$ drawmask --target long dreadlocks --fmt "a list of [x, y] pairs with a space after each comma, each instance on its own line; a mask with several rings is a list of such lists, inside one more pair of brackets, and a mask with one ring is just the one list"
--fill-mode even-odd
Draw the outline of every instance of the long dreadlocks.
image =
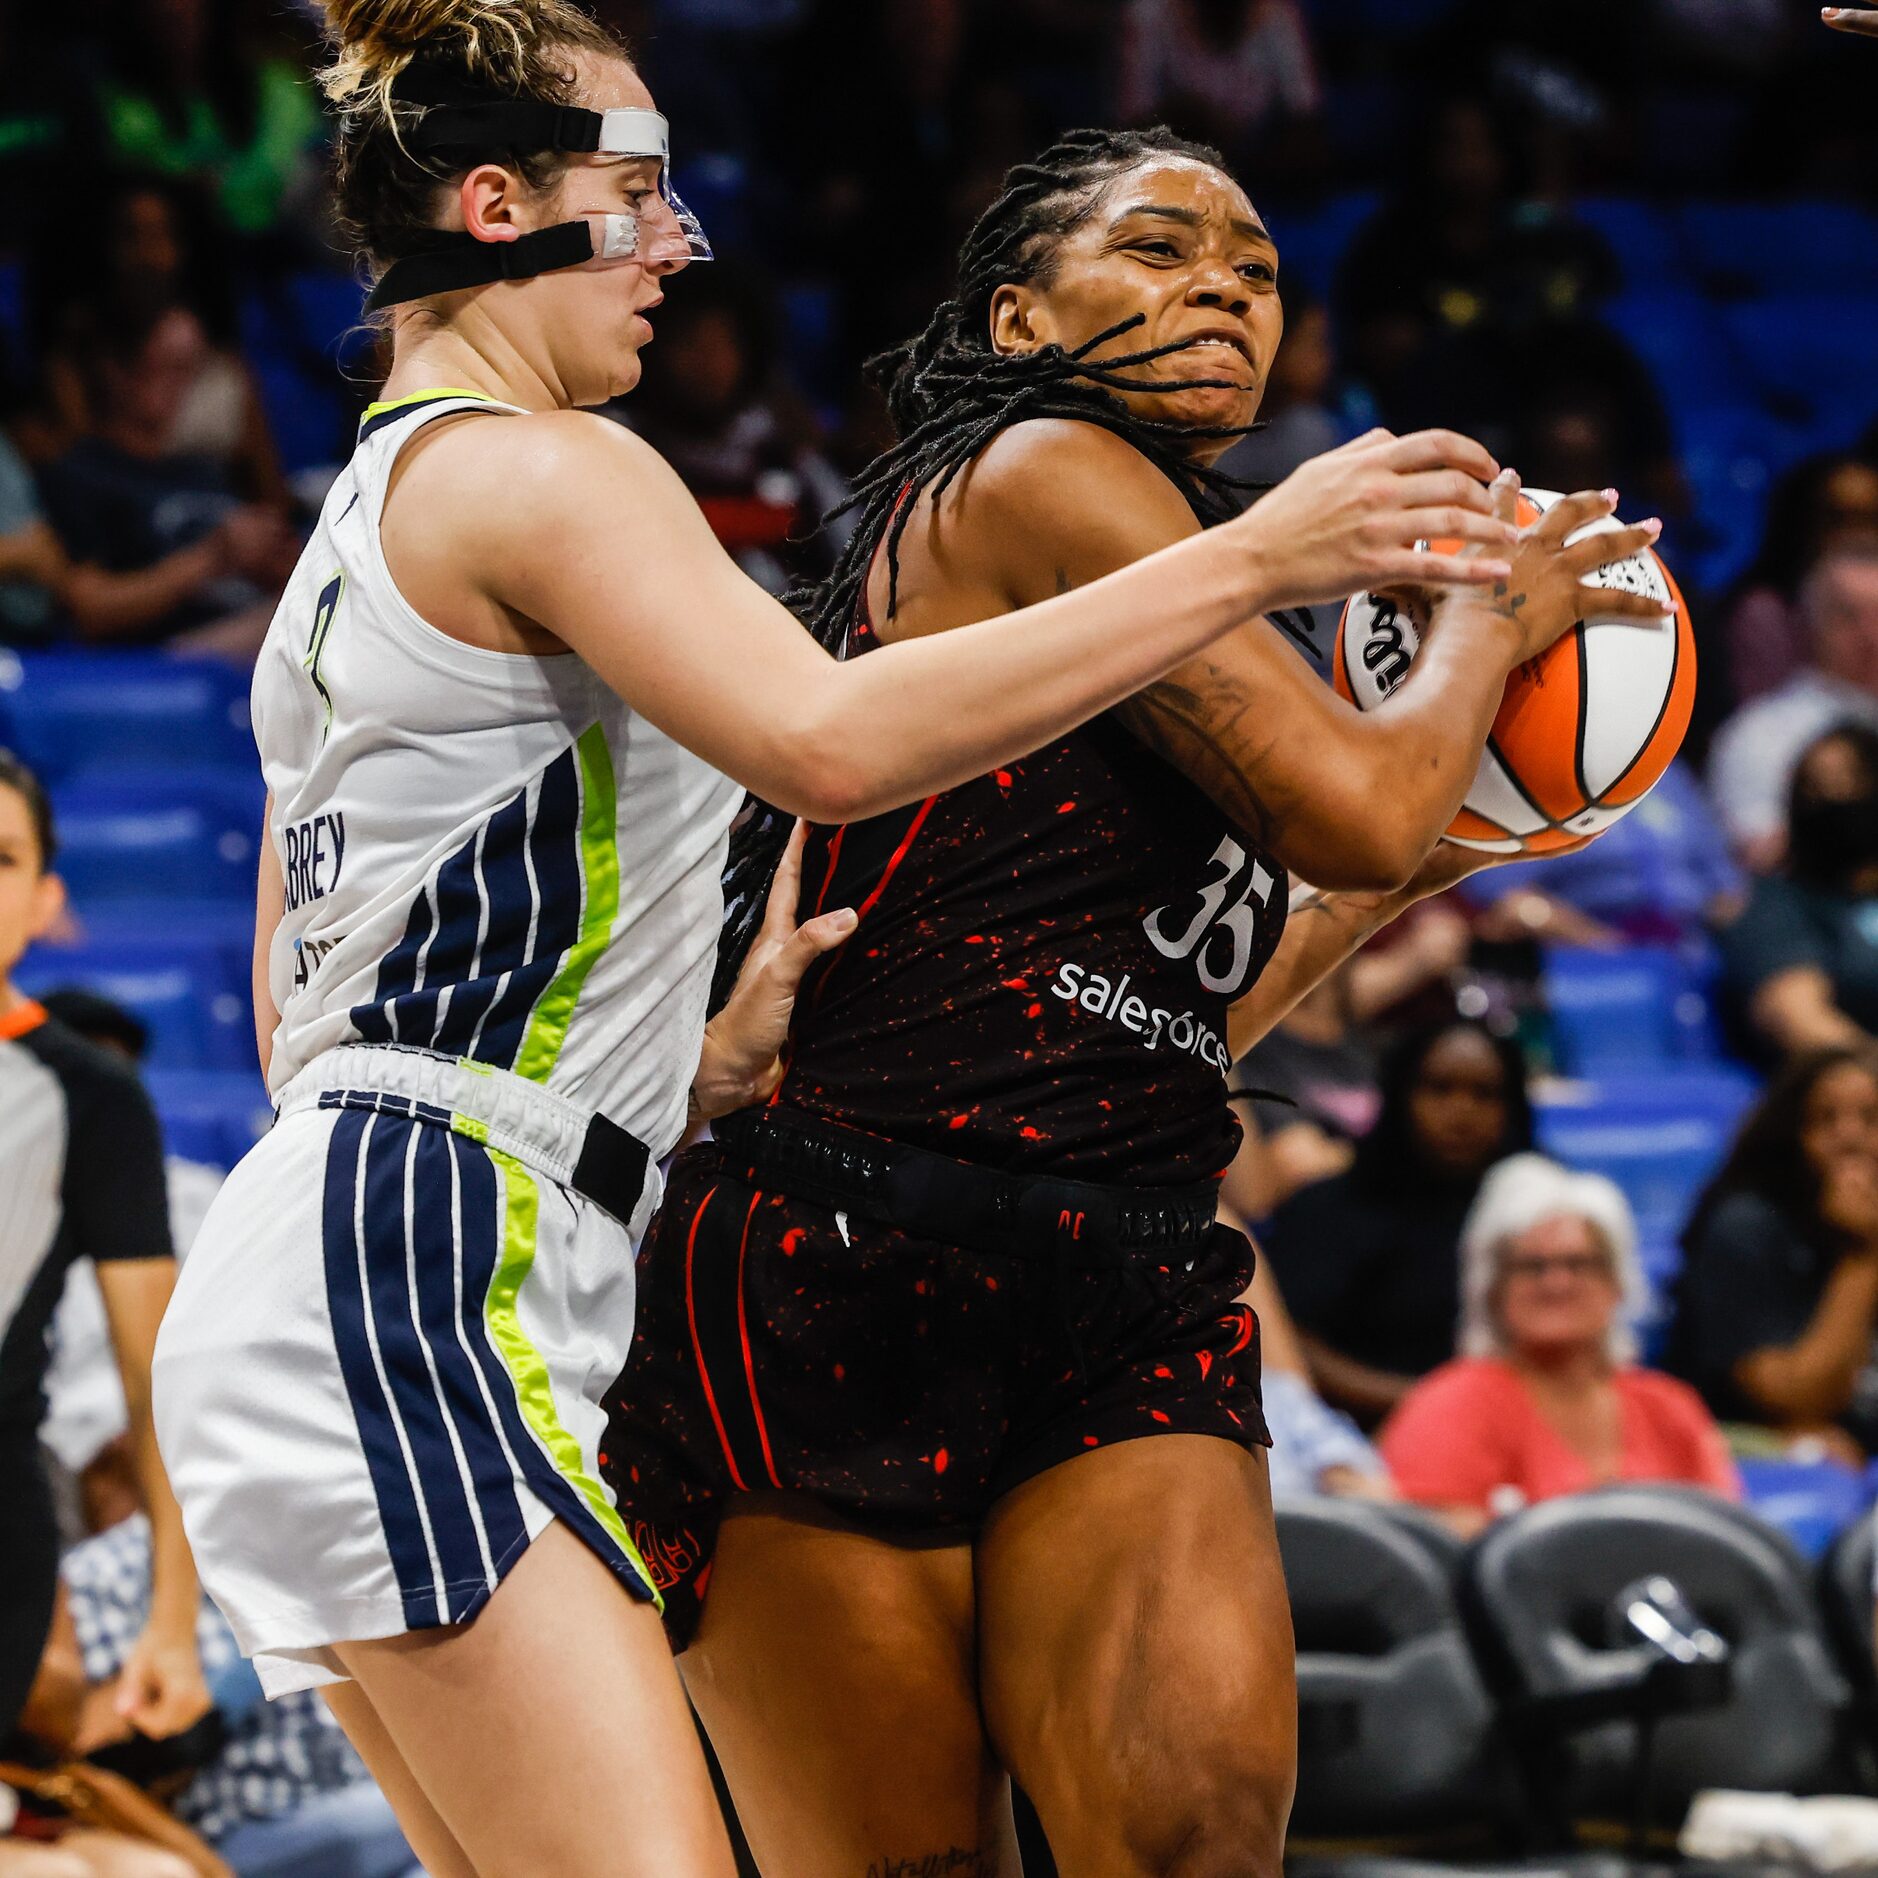
[[[1109, 181], [1147, 159], [1174, 156], [1225, 170], [1221, 154], [1160, 127], [1142, 131], [1079, 130], [1067, 134], [1034, 161], [1011, 169], [1002, 192], [972, 227], [960, 251], [957, 288], [920, 335], [868, 361], [866, 375], [884, 394], [899, 441], [864, 470], [847, 501], [826, 520], [858, 508], [860, 515], [845, 551], [826, 581], [784, 596], [819, 643], [838, 654], [843, 650], [884, 532], [887, 550], [890, 615], [898, 601], [899, 546], [919, 494], [930, 486], [940, 495], [998, 432], [1022, 420], [1045, 417], [1072, 418], [1103, 425], [1135, 447], [1175, 483], [1204, 527], [1239, 513], [1249, 485], [1194, 460], [1185, 449], [1195, 438], [1237, 438], [1254, 427], [1191, 427], [1137, 415], [1114, 393], [1129, 390], [1243, 389], [1237, 380], [1148, 380], [1128, 373], [1196, 342], [1183, 341], [1096, 360], [1090, 354], [1145, 321], [1137, 314], [1071, 352], [1054, 345], [1027, 354], [998, 354], [989, 341], [990, 300], [1001, 284], [1050, 284], [1061, 243], [1093, 214]], [[792, 824], [790, 818], [753, 796], [733, 829], [724, 880], [725, 917], [711, 999], [713, 1011], [726, 1001], [760, 921], [771, 880]]]

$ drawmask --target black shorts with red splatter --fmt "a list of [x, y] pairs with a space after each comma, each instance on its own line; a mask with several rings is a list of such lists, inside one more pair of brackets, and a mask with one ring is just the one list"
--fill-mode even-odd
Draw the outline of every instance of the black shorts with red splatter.
[[1100, 1270], [1064, 1257], [967, 1249], [771, 1187], [718, 1144], [704, 1143], [674, 1162], [663, 1207], [639, 1255], [637, 1318], [628, 1364], [611, 1392], [602, 1467], [663, 1598], [674, 1647], [688, 1643], [702, 1605], [719, 1523], [728, 1497], [742, 1491], [798, 1491], [890, 1538], [972, 1532], [1004, 1493], [1087, 1450], [1144, 1436], [1201, 1432], [1248, 1446], [1269, 1444], [1260, 1402], [1257, 1320], [1240, 1299], [1253, 1274], [1253, 1250], [1242, 1233], [1214, 1223], [1176, 1251], [1134, 1252]]

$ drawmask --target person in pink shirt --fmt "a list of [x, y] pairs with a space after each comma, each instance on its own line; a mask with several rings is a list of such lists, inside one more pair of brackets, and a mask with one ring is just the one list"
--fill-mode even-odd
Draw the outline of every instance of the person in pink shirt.
[[1643, 1299], [1632, 1215], [1619, 1189], [1601, 1176], [1574, 1173], [1537, 1154], [1518, 1154], [1489, 1172], [1463, 1231], [1461, 1246], [1463, 1300], [1458, 1357], [1430, 1373], [1406, 1395], [1380, 1437], [1381, 1452], [1405, 1498], [1429, 1507], [1469, 1538], [1496, 1517], [1536, 1501], [1616, 1481], [1657, 1481], [1699, 1485], [1736, 1500], [1741, 1488], [1719, 1428], [1697, 1394], [1684, 1383], [1639, 1365], [1627, 1315]]

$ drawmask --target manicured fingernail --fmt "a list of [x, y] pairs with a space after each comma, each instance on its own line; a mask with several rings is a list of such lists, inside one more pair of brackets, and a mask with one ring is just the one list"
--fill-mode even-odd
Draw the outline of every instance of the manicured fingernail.
[[1660, 518], [1653, 517], [1648, 519], [1641, 525], [1652, 540], [1658, 538], [1662, 531], [1663, 524]]
[[1614, 506], [1619, 500], [1619, 492], [1614, 488], [1608, 487], [1600, 491], [1603, 499]]

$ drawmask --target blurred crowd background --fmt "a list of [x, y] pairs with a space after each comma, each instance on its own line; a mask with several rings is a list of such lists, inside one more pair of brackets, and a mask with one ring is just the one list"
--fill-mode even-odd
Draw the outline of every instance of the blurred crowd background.
[[[639, 389], [612, 411], [670, 458], [742, 564], [773, 590], [830, 564], [841, 527], [815, 528], [887, 435], [862, 362], [926, 322], [961, 235], [1010, 167], [1074, 124], [1166, 122], [1223, 149], [1277, 238], [1287, 325], [1258, 433], [1227, 464], [1260, 483], [1375, 423], [1468, 429], [1539, 487], [1618, 486], [1626, 515], [1660, 514], [1701, 648], [1696, 725], [1683, 758], [1639, 810], [1581, 856], [1485, 873], [1390, 928], [1233, 1072], [1248, 1139], [1227, 1194], [1267, 1247], [1259, 1285], [1282, 1489], [1423, 1503], [1465, 1535], [1526, 1504], [1615, 1479], [1680, 1481], [1754, 1505], [1817, 1555], [1878, 1490], [1878, 547], [1878, 55], [1787, 0], [1592, 0], [1522, 10], [1480, 0], [605, 0], [672, 122], [678, 185], [721, 257], [673, 283]], [[245, 664], [374, 386], [380, 346], [331, 231], [314, 9], [295, 0], [71, 0], [0, 10], [0, 556], [0, 733], [51, 789], [72, 916], [14, 975], [99, 1039], [143, 1059], [175, 1162], [176, 1240], [265, 1118], [245, 994], [259, 788], [245, 726]], [[134, 1515], [100, 1328], [79, 1287], [62, 1315], [49, 1442], [65, 1468], [73, 1539]], [[1622, 1437], [1595, 1432], [1616, 1398]]]

